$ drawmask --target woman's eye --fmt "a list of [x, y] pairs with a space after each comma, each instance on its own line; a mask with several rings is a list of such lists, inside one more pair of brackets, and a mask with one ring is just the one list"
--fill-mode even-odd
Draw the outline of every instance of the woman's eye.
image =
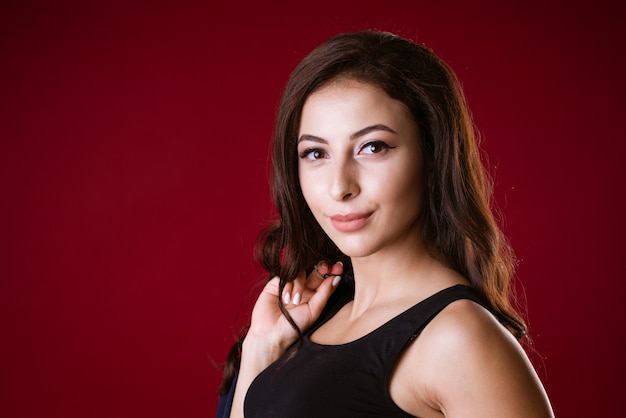
[[376, 154], [381, 152], [387, 149], [392, 148], [390, 146], [385, 143], [381, 141], [374, 141], [366, 144], [361, 148], [361, 153], [368, 154]]
[[300, 157], [301, 159], [305, 159], [313, 161], [325, 158], [326, 155], [324, 151], [320, 149], [314, 148], [316, 149], [307, 149], [300, 153]]

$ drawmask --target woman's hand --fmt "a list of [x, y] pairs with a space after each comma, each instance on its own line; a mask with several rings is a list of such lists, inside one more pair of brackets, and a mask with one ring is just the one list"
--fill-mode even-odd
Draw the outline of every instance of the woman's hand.
[[[308, 329], [319, 316], [333, 291], [341, 279], [340, 275], [343, 273], [343, 265], [339, 262], [331, 266], [325, 262], [320, 262], [307, 278], [303, 270], [295, 280], [286, 284], [282, 296], [284, 306], [295, 322], [302, 331]], [[268, 344], [282, 351], [296, 341], [298, 334], [280, 310], [278, 301], [279, 295], [279, 278], [275, 277], [267, 283], [256, 302], [253, 310], [250, 328], [246, 338], [262, 339]], [[325, 280], [323, 276], [329, 276]]]
[[[244, 340], [240, 367], [230, 417], [235, 418], [243, 418], [243, 406], [245, 395], [250, 385], [256, 376], [279, 357], [297, 339], [298, 335], [281, 311], [278, 304], [279, 290], [279, 280], [276, 276], [267, 283], [256, 302], [253, 310], [250, 328]], [[305, 272], [301, 272], [294, 281], [286, 285], [283, 294], [283, 301], [287, 310], [301, 330], [307, 330], [320, 315], [329, 298], [341, 279], [339, 275], [343, 273], [343, 265], [339, 262], [331, 266], [325, 262], [320, 262], [307, 279]], [[328, 273], [332, 274], [327, 279], [322, 278]]]

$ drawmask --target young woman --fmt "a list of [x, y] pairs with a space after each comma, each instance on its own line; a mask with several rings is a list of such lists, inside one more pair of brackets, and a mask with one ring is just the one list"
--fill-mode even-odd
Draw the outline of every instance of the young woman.
[[510, 302], [509, 288], [515, 260], [495, 221], [489, 205], [490, 189], [476, 143], [474, 130], [459, 83], [451, 69], [428, 49], [389, 33], [365, 31], [338, 35], [319, 46], [300, 63], [289, 79], [279, 110], [273, 149], [273, 195], [280, 218], [261, 235], [260, 259], [271, 277], [255, 304], [249, 330], [226, 372], [219, 414], [233, 417], [548, 417], [553, 415], [546, 393], [518, 340], [524, 337], [527, 327]]

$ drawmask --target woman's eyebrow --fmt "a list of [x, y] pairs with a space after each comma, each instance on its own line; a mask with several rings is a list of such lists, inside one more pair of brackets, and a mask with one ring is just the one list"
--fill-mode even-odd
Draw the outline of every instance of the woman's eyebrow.
[[389, 132], [397, 135], [397, 132], [392, 129], [389, 127], [383, 124], [374, 124], [376, 125], [369, 126], [354, 133], [350, 136], [350, 139], [353, 140], [357, 138], [365, 135], [371, 132], [380, 130]]
[[[397, 135], [397, 132], [387, 126], [383, 124], [375, 124], [362, 129], [350, 135], [350, 140], [354, 140], [371, 132], [376, 131], [384, 131], [392, 133]], [[298, 139], [298, 143], [305, 141], [310, 141], [325, 144], [329, 143], [325, 139], [312, 135], [304, 134]]]
[[304, 135], [301, 135], [297, 142], [298, 143], [302, 142], [303, 141], [310, 141], [324, 144], [328, 144], [328, 143], [325, 139], [315, 136], [306, 134], [302, 134]]

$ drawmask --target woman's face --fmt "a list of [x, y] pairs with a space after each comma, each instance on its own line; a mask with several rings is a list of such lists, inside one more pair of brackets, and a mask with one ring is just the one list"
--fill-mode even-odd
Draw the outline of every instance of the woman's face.
[[339, 80], [322, 87], [307, 98], [302, 111], [297, 149], [299, 178], [304, 197], [318, 223], [343, 253], [354, 258], [392, 250], [409, 250], [420, 243], [420, 230], [419, 217], [422, 201], [423, 179], [418, 127], [404, 104], [391, 98], [381, 89], [372, 85], [351, 80]]

